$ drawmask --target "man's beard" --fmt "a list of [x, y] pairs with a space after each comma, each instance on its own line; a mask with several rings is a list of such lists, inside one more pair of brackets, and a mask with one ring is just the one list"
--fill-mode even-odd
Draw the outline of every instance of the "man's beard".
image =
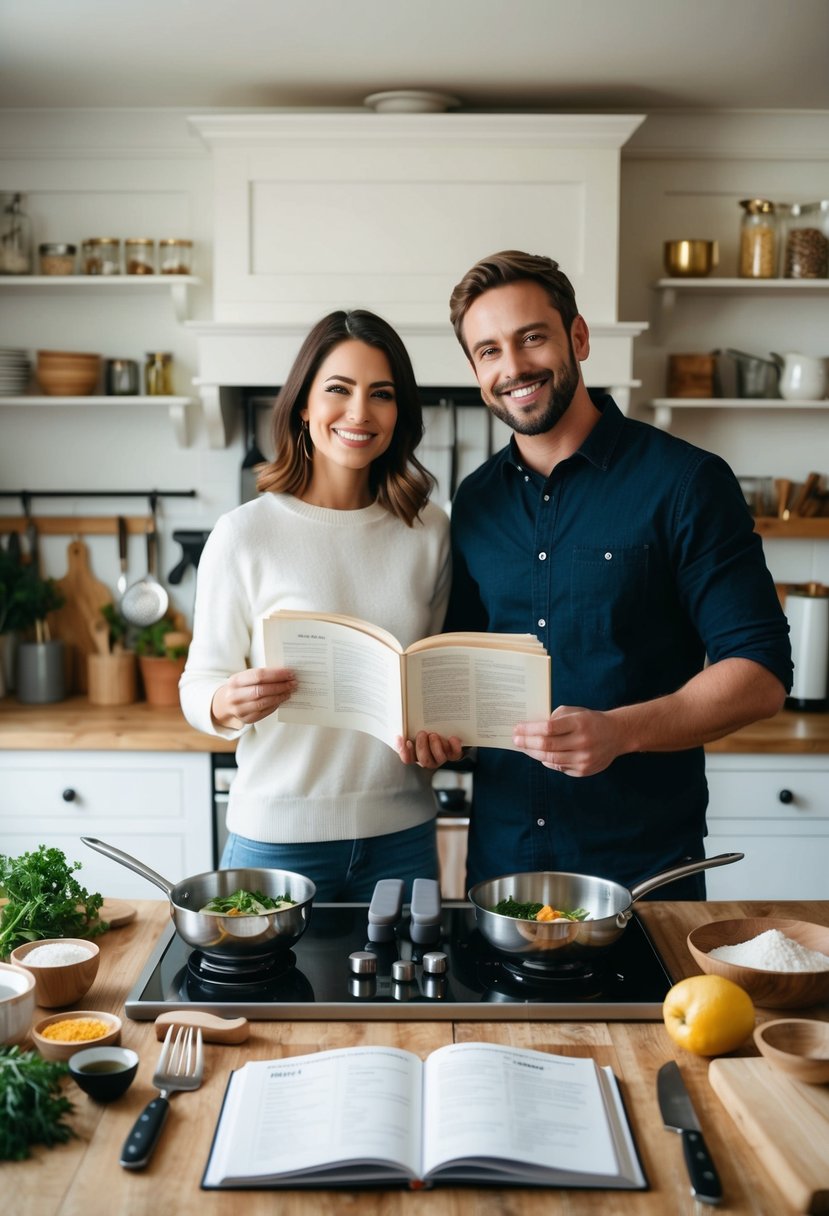
[[[502, 389], [496, 386], [496, 395], [491, 397], [487, 394], [484, 399], [492, 414], [519, 434], [530, 436], [548, 433], [564, 415], [572, 402], [578, 385], [579, 375], [578, 367], [571, 339], [569, 346], [570, 357], [568, 363], [548, 386], [550, 391], [549, 399], [540, 412], [524, 417], [516, 416], [504, 401]], [[522, 377], [509, 386], [513, 389], [538, 379], [538, 375]]]

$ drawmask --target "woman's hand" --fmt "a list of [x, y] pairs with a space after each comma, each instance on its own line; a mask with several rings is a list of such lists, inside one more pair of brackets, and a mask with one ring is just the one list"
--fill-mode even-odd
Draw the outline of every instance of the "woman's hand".
[[211, 710], [214, 721], [219, 725], [233, 729], [242, 725], [254, 723], [268, 716], [286, 702], [297, 687], [297, 681], [293, 672], [288, 669], [260, 668], [247, 669], [234, 674], [214, 694]]
[[434, 732], [420, 731], [413, 741], [397, 737], [395, 743], [396, 750], [404, 764], [415, 764], [426, 769], [437, 769], [448, 761], [458, 761], [462, 754], [461, 740], [456, 737], [445, 738]]

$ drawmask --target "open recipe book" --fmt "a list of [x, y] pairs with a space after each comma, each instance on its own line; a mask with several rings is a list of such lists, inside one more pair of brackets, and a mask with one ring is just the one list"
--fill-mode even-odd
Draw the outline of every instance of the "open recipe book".
[[609, 1067], [599, 1067], [594, 1061], [484, 1043], [462, 1043], [439, 1048], [423, 1061], [414, 1053], [390, 1047], [354, 1047], [268, 1061], [250, 1061], [231, 1075], [202, 1184], [204, 1189], [286, 1188], [406, 1184], [415, 1189], [438, 1182], [527, 1186], [647, 1189], [615, 1077]]
[[275, 714], [280, 722], [311, 724], [361, 730], [393, 746], [396, 735], [411, 739], [422, 729], [459, 737], [465, 746], [513, 748], [512, 729], [516, 722], [542, 720], [550, 714], [550, 659], [540, 641], [532, 635], [477, 632], [440, 634], [418, 641], [404, 651], [399, 642], [385, 630], [360, 619], [342, 615], [281, 610], [263, 618], [264, 649], [267, 666], [292, 668], [300, 686]]

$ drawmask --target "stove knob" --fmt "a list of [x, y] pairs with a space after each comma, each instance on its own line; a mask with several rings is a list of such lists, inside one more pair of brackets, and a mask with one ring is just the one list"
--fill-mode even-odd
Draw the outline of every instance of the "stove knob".
[[446, 972], [448, 968], [448, 961], [446, 953], [438, 951], [424, 953], [422, 961], [424, 974], [433, 975], [440, 975]]
[[371, 951], [360, 950], [352, 952], [349, 956], [349, 965], [350, 969], [355, 975], [364, 976], [375, 975], [377, 970], [377, 956]]
[[391, 979], [397, 983], [408, 983], [415, 979], [415, 965], [413, 961], [409, 960], [402, 960], [398, 959], [393, 962], [391, 968]]

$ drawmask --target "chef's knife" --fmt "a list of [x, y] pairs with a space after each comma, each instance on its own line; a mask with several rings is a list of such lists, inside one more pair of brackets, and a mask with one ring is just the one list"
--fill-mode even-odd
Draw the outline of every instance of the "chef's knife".
[[677, 1063], [671, 1060], [659, 1070], [657, 1081], [658, 1100], [665, 1128], [680, 1133], [692, 1192], [696, 1199], [704, 1203], [718, 1204], [722, 1197], [722, 1186], [701, 1131], [700, 1125]]

